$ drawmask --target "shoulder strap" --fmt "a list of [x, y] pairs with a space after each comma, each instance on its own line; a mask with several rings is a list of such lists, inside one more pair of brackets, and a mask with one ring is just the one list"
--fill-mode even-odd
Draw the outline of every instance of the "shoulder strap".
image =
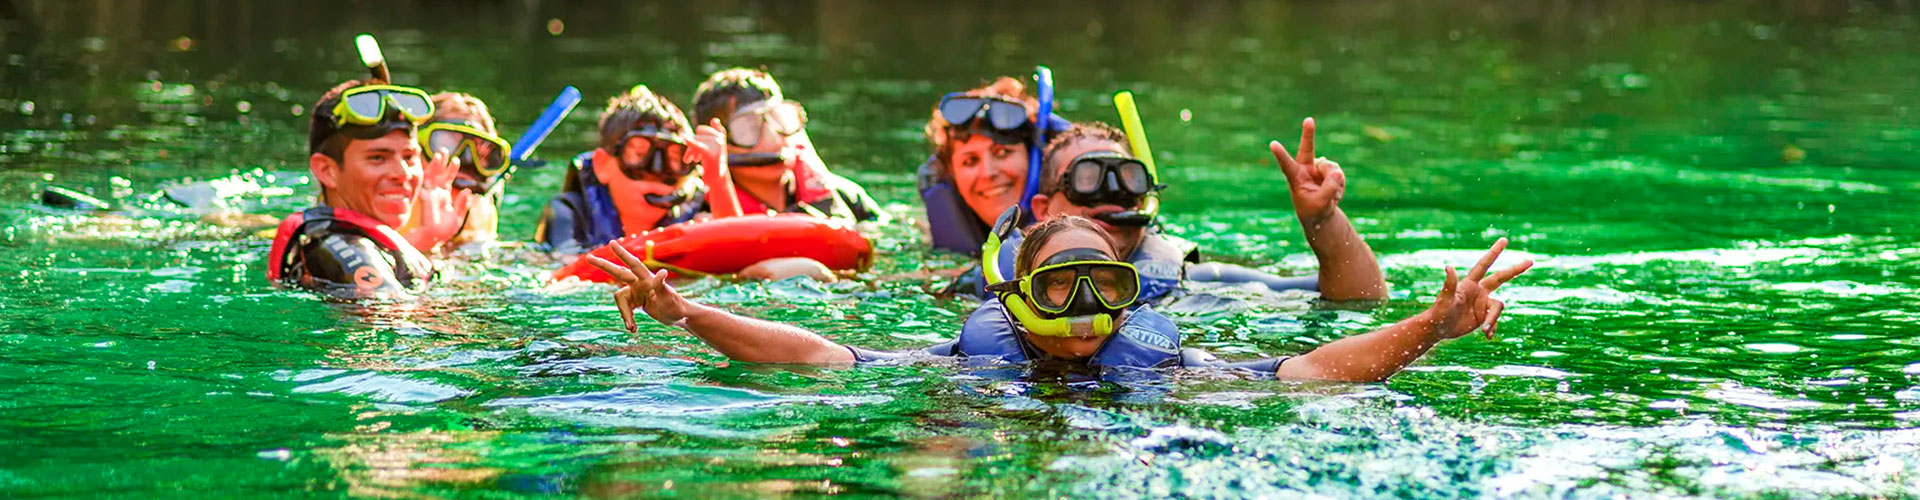
[[279, 281], [286, 277], [284, 269], [287, 263], [287, 254], [293, 240], [299, 233], [306, 220], [304, 212], [297, 212], [284, 218], [278, 228], [269, 253], [266, 274], [269, 281]]

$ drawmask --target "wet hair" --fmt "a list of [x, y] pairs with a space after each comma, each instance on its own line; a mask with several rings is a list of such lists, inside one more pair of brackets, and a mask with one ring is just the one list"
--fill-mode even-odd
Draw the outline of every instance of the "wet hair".
[[498, 136], [495, 121], [486, 105], [477, 98], [469, 94], [456, 92], [442, 92], [432, 96], [432, 101], [435, 108], [434, 121], [465, 121], [484, 132]]
[[629, 91], [609, 98], [606, 109], [599, 116], [600, 147], [611, 152], [620, 141], [631, 131], [646, 125], [653, 125], [677, 135], [690, 135], [691, 129], [683, 112], [668, 99], [654, 93], [644, 85], [637, 85]]
[[1016, 254], [1016, 276], [1024, 276], [1032, 271], [1036, 266], [1039, 250], [1054, 237], [1067, 232], [1077, 230], [1089, 232], [1099, 236], [1106, 244], [1109, 257], [1116, 255], [1120, 246], [1114, 238], [1099, 226], [1089, 219], [1077, 216], [1064, 216], [1035, 224], [1023, 230], [1024, 237]]
[[1059, 192], [1061, 188], [1059, 180], [1066, 163], [1072, 158], [1056, 158], [1059, 151], [1074, 143], [1087, 140], [1095, 140], [1117, 144], [1121, 151], [1132, 154], [1126, 135], [1121, 130], [1100, 122], [1074, 122], [1069, 129], [1053, 137], [1044, 148], [1039, 193], [1050, 195]]
[[[1029, 121], [1033, 123], [1038, 112], [1038, 100], [1026, 92], [1026, 86], [1019, 80], [1012, 77], [1002, 76], [985, 85], [965, 91], [964, 95], [975, 97], [997, 97], [1020, 103], [1027, 108]], [[924, 129], [928, 142], [933, 146], [935, 157], [943, 166], [938, 173], [942, 179], [951, 179], [952, 156], [956, 145], [950, 141], [954, 126], [943, 118], [936, 104]], [[969, 127], [981, 127], [981, 123], [977, 121]]]
[[331, 110], [337, 106], [344, 91], [371, 83], [359, 80], [348, 80], [333, 87], [324, 93], [314, 105], [309, 114], [309, 154], [322, 154], [341, 162], [347, 143], [351, 140], [338, 134], [339, 129], [335, 124], [336, 118]]
[[699, 85], [693, 97], [695, 121], [705, 124], [719, 117], [723, 122], [738, 108], [765, 100], [784, 99], [781, 88], [771, 75], [761, 70], [736, 67], [714, 73], [705, 81]]

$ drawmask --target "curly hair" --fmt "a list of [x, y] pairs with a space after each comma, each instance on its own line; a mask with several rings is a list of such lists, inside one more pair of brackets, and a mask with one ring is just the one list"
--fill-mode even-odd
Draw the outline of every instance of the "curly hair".
[[431, 96], [436, 111], [432, 120], [464, 120], [484, 132], [497, 136], [496, 123], [485, 103], [470, 94], [458, 92], [442, 92]]
[[714, 73], [698, 87], [693, 97], [695, 118], [700, 123], [705, 124], [716, 118], [724, 120], [740, 107], [764, 100], [778, 100], [784, 98], [781, 88], [771, 75], [761, 70], [736, 67]]
[[607, 107], [599, 116], [600, 147], [610, 150], [631, 131], [644, 125], [653, 125], [678, 135], [690, 134], [692, 130], [684, 113], [667, 98], [654, 93], [644, 85], [637, 85], [627, 92], [614, 96], [608, 100]]
[[[1039, 104], [1037, 99], [1026, 92], [1026, 86], [1019, 80], [1012, 77], [1002, 76], [985, 85], [965, 91], [964, 95], [974, 97], [997, 97], [1020, 103], [1027, 108], [1029, 121], [1034, 121], [1038, 111]], [[939, 173], [944, 178], [950, 178], [951, 160], [955, 145], [950, 141], [953, 125], [943, 118], [936, 104], [928, 121], [923, 128], [928, 141], [933, 147], [935, 156], [943, 167]]]
[[1056, 158], [1058, 152], [1066, 146], [1080, 141], [1093, 140], [1113, 143], [1129, 155], [1133, 155], [1126, 134], [1113, 126], [1098, 122], [1074, 122], [1068, 130], [1058, 134], [1049, 141], [1043, 151], [1042, 174], [1039, 194], [1053, 194], [1060, 189], [1059, 180], [1066, 162], [1072, 158]]
[[1117, 256], [1120, 246], [1113, 236], [1089, 219], [1077, 216], [1066, 216], [1040, 222], [1023, 230], [1024, 237], [1016, 253], [1015, 268], [1017, 276], [1025, 276], [1036, 267], [1037, 254], [1043, 245], [1055, 236], [1074, 230], [1086, 231], [1099, 236], [1107, 244], [1110, 257]]

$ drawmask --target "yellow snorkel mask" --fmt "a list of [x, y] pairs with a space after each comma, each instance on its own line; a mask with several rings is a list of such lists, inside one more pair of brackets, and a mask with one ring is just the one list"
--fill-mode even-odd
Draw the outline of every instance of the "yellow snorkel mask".
[[1025, 276], [1009, 281], [1000, 273], [999, 254], [1003, 241], [1010, 237], [1021, 216], [1018, 206], [1011, 208], [998, 219], [983, 248], [983, 273], [988, 283], [987, 290], [1000, 299], [1005, 310], [1028, 332], [1037, 335], [1057, 337], [1104, 336], [1114, 333], [1120, 315], [1137, 301], [1140, 287], [1137, 271], [1132, 264], [1112, 260], [1106, 252], [1090, 248], [1076, 248], [1058, 252]]

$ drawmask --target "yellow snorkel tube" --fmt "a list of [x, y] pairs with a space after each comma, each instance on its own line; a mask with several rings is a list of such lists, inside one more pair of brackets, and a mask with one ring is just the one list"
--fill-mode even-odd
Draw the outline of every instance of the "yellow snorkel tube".
[[1057, 337], [1070, 337], [1092, 335], [1103, 336], [1112, 334], [1115, 330], [1117, 315], [1104, 313], [1085, 316], [1076, 316], [1045, 318], [1034, 311], [1034, 307], [1018, 291], [1018, 287], [994, 286], [1009, 281], [1000, 268], [1000, 252], [1004, 241], [1012, 235], [1023, 215], [1019, 206], [1015, 205], [1002, 214], [991, 229], [982, 248], [982, 271], [989, 290], [999, 299], [1004, 310], [1028, 332], [1037, 335]]
[[1151, 224], [1157, 218], [1159, 207], [1158, 191], [1165, 186], [1160, 185], [1156, 165], [1131, 91], [1122, 91], [1115, 94], [1113, 99], [1120, 116], [1123, 128], [1134, 156], [1146, 166], [1151, 180], [1155, 185], [1152, 192], [1146, 195], [1139, 209], [1108, 214], [1100, 218], [1113, 223], [1140, 226]]

